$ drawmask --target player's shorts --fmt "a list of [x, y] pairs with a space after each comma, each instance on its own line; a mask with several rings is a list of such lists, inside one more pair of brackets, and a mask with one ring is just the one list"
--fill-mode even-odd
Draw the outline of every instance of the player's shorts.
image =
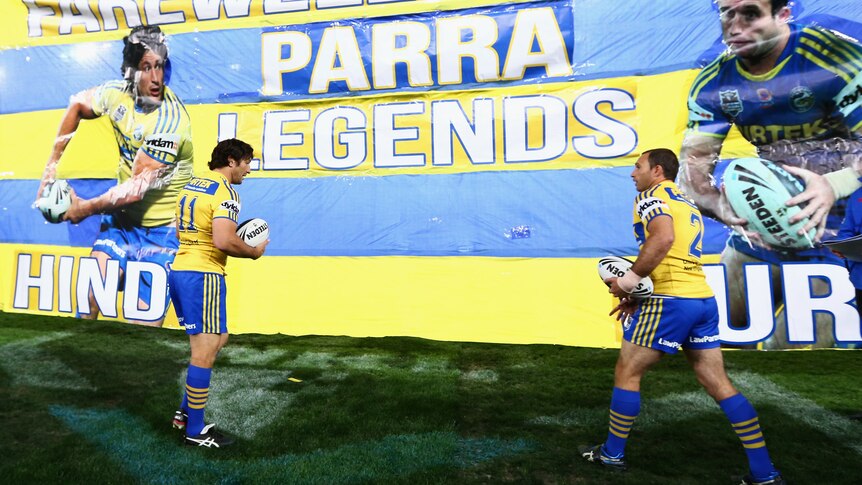
[[227, 333], [226, 307], [226, 288], [224, 275], [216, 273], [176, 270], [170, 272], [168, 279], [170, 296], [175, 308], [179, 323], [185, 328], [187, 334], [192, 335], [201, 333], [214, 334], [222, 334]]
[[720, 347], [718, 324], [719, 320], [717, 303], [714, 297], [707, 298], [653, 298], [645, 299], [624, 326], [623, 338], [627, 341], [640, 346], [652, 348], [670, 354], [676, 353], [681, 349], [705, 349]]
[[[168, 273], [179, 246], [175, 224], [153, 227], [139, 227], [123, 222], [120, 217], [113, 214], [102, 215], [100, 232], [91, 249], [107, 253], [111, 259], [118, 260], [124, 275], [128, 261], [150, 262], [157, 264], [165, 268]], [[152, 283], [152, 274], [142, 271], [139, 292], [140, 299], [151, 305]], [[169, 296], [165, 294], [165, 308], [168, 308]]]

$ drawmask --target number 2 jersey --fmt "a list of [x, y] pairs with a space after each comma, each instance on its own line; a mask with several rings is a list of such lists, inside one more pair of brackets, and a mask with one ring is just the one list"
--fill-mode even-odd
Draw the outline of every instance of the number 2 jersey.
[[180, 246], [172, 266], [172, 270], [207, 272], [224, 274], [227, 256], [213, 244], [213, 220], [224, 217], [236, 222], [241, 208], [239, 195], [223, 175], [217, 172], [210, 171], [202, 176], [192, 178], [181, 190], [175, 206], [179, 241]]
[[180, 190], [192, 177], [193, 152], [190, 116], [183, 104], [170, 88], [165, 87], [163, 100], [159, 107], [150, 112], [141, 112], [136, 108], [134, 96], [128, 91], [128, 84], [124, 81], [109, 81], [95, 88], [92, 101], [92, 109], [96, 115], [109, 117], [119, 149], [118, 183], [122, 183], [131, 178], [135, 156], [140, 149], [167, 168], [153, 187], [147, 191], [141, 201], [125, 206], [115, 214], [130, 225], [141, 227], [162, 226], [173, 222], [176, 197]]
[[706, 298], [714, 295], [711, 289], [707, 284], [701, 261], [703, 229], [701, 213], [693, 203], [686, 199], [674, 182], [666, 180], [640, 193], [635, 199], [633, 214], [633, 230], [638, 243], [641, 247], [650, 235], [648, 228], [650, 222], [659, 217], [669, 217], [673, 220], [674, 242], [668, 253], [650, 275], [654, 285], [654, 295], [687, 298]]

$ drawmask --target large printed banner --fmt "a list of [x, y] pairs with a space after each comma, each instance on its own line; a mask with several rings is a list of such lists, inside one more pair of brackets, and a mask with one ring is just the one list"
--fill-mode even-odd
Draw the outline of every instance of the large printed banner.
[[[590, 0], [525, 1], [317, 0], [10, 0], [0, 6], [0, 310], [68, 315], [88, 312], [91, 292], [104, 318], [155, 321], [167, 310], [166, 326], [177, 326], [172, 309], [165, 307], [166, 268], [151, 264], [110, 265], [104, 276], [89, 252], [99, 230], [98, 216], [76, 223], [47, 224], [32, 203], [71, 95], [121, 76], [122, 38], [134, 25], [160, 25], [168, 37], [171, 89], [182, 99], [192, 120], [196, 171], [203, 171], [217, 140], [238, 136], [256, 148], [252, 173], [240, 187], [242, 218], [261, 217], [270, 223], [272, 241], [261, 261], [231, 260], [228, 267], [229, 330], [236, 332], [370, 336], [409, 335], [434, 339], [618, 347], [622, 329], [607, 314], [615, 304], [595, 272], [601, 256], [638, 254], [630, 222], [635, 191], [629, 176], [634, 159], [647, 148], [667, 147], [679, 152], [689, 118], [686, 98], [697, 74], [724, 50], [717, 8], [709, 1], [663, 0], [647, 4]], [[842, 259], [767, 259], [734, 272], [717, 262], [731, 230], [709, 219], [704, 240], [708, 280], [718, 296], [723, 340], [737, 345], [771, 341], [773, 347], [862, 343], [854, 290]], [[119, 154], [109, 116], [82, 122], [65, 151], [58, 172], [84, 199], [100, 194], [116, 183]], [[862, 6], [852, 1], [808, 0], [793, 5], [793, 22], [841, 30], [849, 37], [862, 32]], [[720, 149], [723, 160], [756, 155], [755, 147], [734, 130]], [[151, 279], [155, 296], [142, 303], [138, 300], [141, 277]], [[747, 314], [736, 322], [730, 316], [734, 298], [743, 298]]]

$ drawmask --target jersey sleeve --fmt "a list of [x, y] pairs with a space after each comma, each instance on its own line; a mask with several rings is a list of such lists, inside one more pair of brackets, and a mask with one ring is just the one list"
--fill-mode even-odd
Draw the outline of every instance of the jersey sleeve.
[[653, 189], [640, 194], [636, 200], [635, 207], [635, 215], [646, 228], [652, 220], [658, 216], [667, 215], [672, 217], [667, 194], [662, 190]]
[[687, 102], [688, 118], [687, 126], [689, 133], [706, 136], [725, 138], [730, 131], [731, 123], [720, 107], [722, 93], [718, 89], [717, 76], [721, 66], [721, 57], [704, 68], [696, 77], [690, 89]]
[[[91, 102], [91, 108], [96, 116], [101, 116], [111, 112], [112, 109], [119, 108], [119, 103], [126, 86], [124, 81], [109, 81], [94, 88], [93, 95]], [[119, 117], [125, 113], [118, 113]]]
[[239, 197], [235, 190], [222, 184], [221, 183], [215, 195], [212, 199], [213, 219], [220, 218], [228, 218], [234, 222], [238, 221], [241, 205]]

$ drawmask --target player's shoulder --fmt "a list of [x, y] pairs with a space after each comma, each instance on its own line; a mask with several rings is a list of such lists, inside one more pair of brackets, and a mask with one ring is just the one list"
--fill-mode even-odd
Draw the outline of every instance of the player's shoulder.
[[218, 177], [200, 176], [193, 176], [186, 184], [183, 188], [184, 191], [200, 194], [215, 195], [217, 194], [222, 183], [222, 182]]
[[797, 33], [798, 38], [797, 51], [804, 54], [816, 55], [821, 62], [844, 63], [851, 59], [856, 60], [862, 59], [862, 46], [853, 39], [839, 32], [815, 25], [809, 25], [798, 28]]
[[120, 103], [126, 99], [130, 99], [127, 82], [119, 80], [111, 80], [98, 85], [92, 88], [94, 107], [99, 107], [106, 108], [101, 111], [105, 111], [113, 105]]

